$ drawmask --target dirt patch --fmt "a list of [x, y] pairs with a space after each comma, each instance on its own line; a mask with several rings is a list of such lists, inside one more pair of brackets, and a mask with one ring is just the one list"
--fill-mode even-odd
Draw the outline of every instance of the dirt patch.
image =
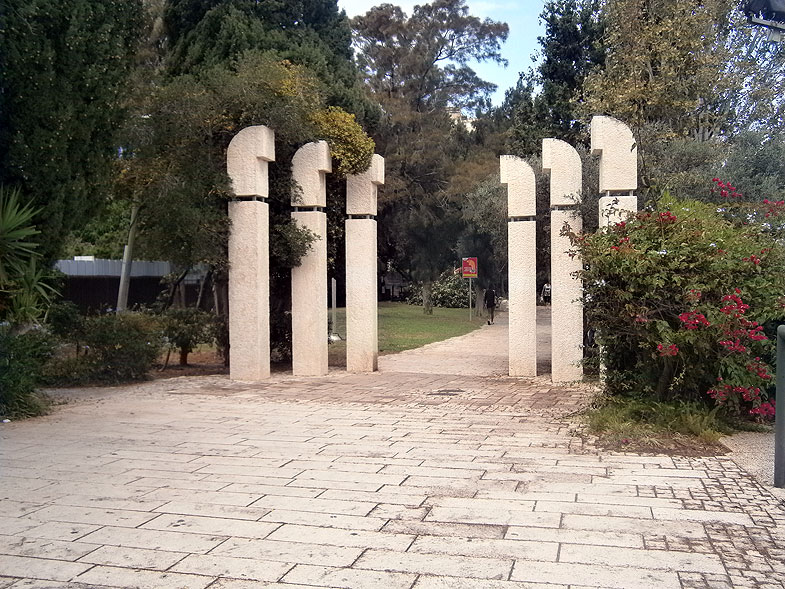
[[711, 442], [702, 440], [696, 437], [675, 433], [673, 434], [660, 434], [640, 439], [630, 438], [620, 438], [615, 436], [601, 435], [594, 439], [594, 445], [601, 449], [616, 452], [626, 452], [636, 454], [696, 457], [725, 455], [729, 452], [728, 448], [719, 442]]
[[228, 374], [228, 368], [224, 365], [223, 360], [215, 350], [211, 349], [201, 349], [190, 353], [188, 356], [188, 364], [184, 366], [179, 365], [179, 355], [174, 351], [169, 359], [169, 364], [163, 369], [165, 356], [161, 358], [161, 364], [153, 368], [149, 375], [153, 379], [161, 379], [174, 378], [184, 376], [200, 376], [218, 374]]

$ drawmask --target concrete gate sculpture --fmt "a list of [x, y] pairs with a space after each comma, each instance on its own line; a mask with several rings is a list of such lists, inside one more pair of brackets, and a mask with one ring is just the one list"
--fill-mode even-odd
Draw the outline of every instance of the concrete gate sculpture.
[[[273, 130], [260, 125], [241, 130], [232, 140], [227, 151], [227, 169], [236, 197], [228, 206], [232, 227], [229, 242], [229, 291], [230, 379], [254, 381], [270, 377], [268, 164], [275, 160]], [[332, 172], [330, 153], [325, 141], [304, 144], [294, 155], [291, 172], [302, 193], [292, 194], [292, 217], [319, 237], [298, 267], [292, 270], [293, 375], [301, 376], [327, 375], [327, 347], [326, 174]], [[556, 139], [543, 139], [543, 170], [550, 175], [551, 210], [552, 356], [552, 382], [561, 383], [580, 380], [583, 334], [582, 286], [574, 274], [581, 266], [580, 258], [568, 256], [569, 240], [560, 233], [565, 223], [578, 232], [582, 222], [572, 197], [582, 191], [581, 159], [573, 146]], [[368, 372], [377, 370], [378, 358], [376, 232], [377, 188], [384, 183], [384, 159], [375, 154], [368, 172], [347, 178], [346, 243], [347, 371]], [[536, 188], [534, 171], [523, 159], [509, 155], [500, 156], [500, 180], [508, 189], [509, 322], [509, 376], [536, 377], [536, 259], [535, 255]], [[600, 157], [600, 224], [607, 227], [637, 209], [637, 149], [632, 133], [625, 124], [608, 116], [595, 116], [591, 123], [591, 150]]]

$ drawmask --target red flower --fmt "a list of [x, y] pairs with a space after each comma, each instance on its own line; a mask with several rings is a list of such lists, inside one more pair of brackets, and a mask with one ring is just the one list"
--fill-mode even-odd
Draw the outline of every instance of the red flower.
[[701, 325], [709, 327], [711, 325], [704, 315], [696, 310], [693, 311], [690, 311], [680, 314], [679, 317], [686, 329], [691, 330], [698, 329]]

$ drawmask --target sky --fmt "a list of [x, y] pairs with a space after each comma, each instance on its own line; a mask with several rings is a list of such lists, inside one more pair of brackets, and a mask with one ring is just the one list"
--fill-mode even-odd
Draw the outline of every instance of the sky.
[[[504, 99], [505, 91], [517, 83], [520, 72], [528, 70], [533, 64], [532, 57], [538, 50], [537, 37], [544, 34], [539, 18], [543, 5], [543, 0], [467, 0], [470, 14], [482, 18], [487, 18], [508, 23], [510, 29], [508, 39], [502, 47], [502, 55], [510, 64], [506, 67], [493, 63], [478, 63], [473, 67], [480, 77], [497, 85], [497, 89], [492, 98], [494, 105], [499, 105]], [[429, 0], [383, 0], [379, 1], [357, 0], [338, 0], [339, 7], [344, 9], [349, 17], [364, 13], [373, 6], [386, 2], [398, 5], [410, 16], [414, 5], [427, 3]]]

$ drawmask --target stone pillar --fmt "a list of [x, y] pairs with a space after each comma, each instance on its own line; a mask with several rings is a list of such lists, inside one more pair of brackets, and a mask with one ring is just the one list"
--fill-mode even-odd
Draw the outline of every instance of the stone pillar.
[[599, 226], [604, 227], [622, 220], [631, 212], [637, 211], [637, 198], [634, 193], [637, 188], [637, 144], [629, 127], [617, 119], [606, 116], [593, 116], [591, 123], [591, 153], [600, 155], [599, 174], [599, 190], [602, 195], [599, 202]]
[[265, 126], [252, 126], [241, 130], [231, 141], [227, 150], [227, 172], [231, 180], [236, 199], [229, 203], [229, 215], [231, 226], [228, 247], [229, 273], [229, 309], [230, 379], [252, 381], [268, 378], [270, 374], [269, 277], [269, 214], [267, 201], [268, 193], [268, 162], [275, 161], [274, 132]]
[[293, 375], [298, 376], [318, 376], [328, 374], [328, 314], [327, 291], [326, 207], [326, 173], [332, 172], [329, 148], [325, 140], [304, 145], [295, 153], [292, 163], [293, 178], [302, 190], [302, 194], [293, 194], [291, 204], [293, 208], [292, 217], [300, 226], [308, 229], [317, 236], [308, 253], [303, 257], [299, 266], [292, 269], [292, 333]]
[[378, 294], [377, 259], [377, 188], [384, 183], [384, 158], [374, 153], [369, 169], [363, 174], [347, 176], [347, 218], [345, 224], [346, 254], [346, 298], [347, 372], [372, 372], [378, 370]]
[[510, 155], [501, 155], [500, 160], [500, 182], [508, 186], [508, 250], [509, 316], [509, 376], [536, 376], [537, 357], [536, 348], [536, 204], [535, 176], [531, 167], [523, 159]]
[[551, 366], [551, 375], [553, 383], [564, 383], [581, 379], [583, 372], [581, 364], [583, 356], [583, 328], [582, 285], [574, 274], [581, 269], [581, 258], [577, 256], [570, 257], [571, 244], [569, 238], [561, 235], [562, 228], [567, 223], [575, 233], [582, 230], [582, 220], [576, 208], [576, 203], [569, 197], [580, 195], [582, 184], [582, 163], [578, 152], [566, 142], [549, 138], [543, 140], [543, 170], [550, 175], [551, 235]]

